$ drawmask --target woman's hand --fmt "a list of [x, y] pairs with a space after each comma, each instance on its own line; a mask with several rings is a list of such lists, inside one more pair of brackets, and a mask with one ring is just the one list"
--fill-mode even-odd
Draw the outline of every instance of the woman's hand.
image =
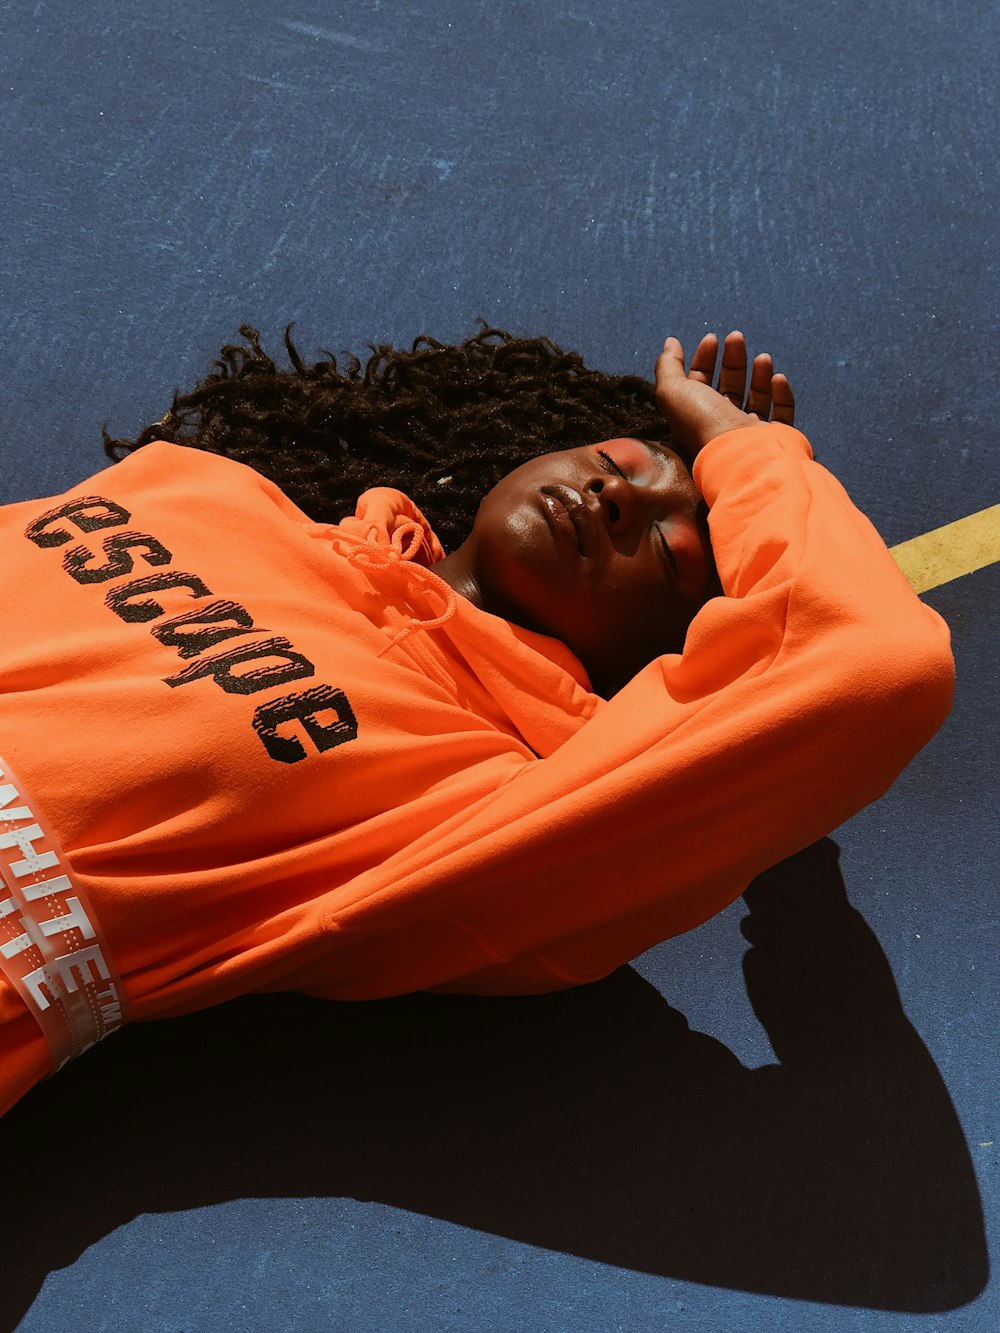
[[754, 358], [747, 392], [747, 350], [744, 335], [736, 330], [726, 336], [716, 388], [712, 387], [718, 353], [718, 337], [711, 333], [702, 338], [691, 360], [690, 369], [685, 371], [683, 347], [676, 338], [668, 337], [655, 368], [656, 402], [678, 444], [694, 455], [713, 438], [730, 430], [772, 420], [792, 426], [794, 419], [794, 397], [788, 380], [783, 374], [774, 374], [770, 355], [764, 352]]

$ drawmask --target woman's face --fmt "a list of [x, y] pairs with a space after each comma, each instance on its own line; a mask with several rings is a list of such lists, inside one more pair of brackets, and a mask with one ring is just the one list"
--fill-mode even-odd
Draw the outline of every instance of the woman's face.
[[697, 610], [717, 589], [707, 525], [707, 508], [684, 462], [672, 449], [657, 443], [624, 438], [538, 457], [510, 472], [482, 501], [471, 536], [462, 548], [483, 609], [561, 640], [581, 659], [597, 692], [610, 695], [657, 655], [681, 649], [687, 628]]

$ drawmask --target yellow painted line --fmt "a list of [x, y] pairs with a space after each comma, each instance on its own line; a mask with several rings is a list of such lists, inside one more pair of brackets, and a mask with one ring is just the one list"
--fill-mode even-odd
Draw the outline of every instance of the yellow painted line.
[[981, 511], [894, 546], [891, 553], [915, 592], [924, 592], [1000, 560], [1000, 503]]

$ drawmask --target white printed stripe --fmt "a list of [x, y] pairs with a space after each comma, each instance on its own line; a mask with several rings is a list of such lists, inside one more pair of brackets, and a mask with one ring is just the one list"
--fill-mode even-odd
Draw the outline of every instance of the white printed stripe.
[[0, 971], [12, 984], [46, 1036], [55, 1069], [122, 1025], [126, 1017], [125, 993], [93, 907], [40, 810], [8, 765], [0, 758], [0, 778], [8, 779], [0, 786]]

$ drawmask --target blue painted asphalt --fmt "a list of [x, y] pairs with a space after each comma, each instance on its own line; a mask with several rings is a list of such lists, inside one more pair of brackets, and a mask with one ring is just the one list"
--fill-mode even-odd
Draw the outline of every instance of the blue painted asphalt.
[[[847, 0], [837, 7], [598, 0], [382, 0], [104, 5], [37, 0], [0, 17], [2, 387], [0, 395], [0, 501], [53, 492], [101, 467], [100, 424], [124, 435], [158, 415], [248, 320], [274, 345], [291, 318], [302, 348], [465, 336], [477, 317], [576, 348], [603, 370], [647, 372], [664, 337], [739, 326], [793, 378], [805, 432], [891, 545], [997, 503], [997, 8], [983, 0]], [[119, 1036], [35, 1092], [0, 1125], [6, 1197], [0, 1327], [32, 1333], [323, 1333], [348, 1330], [736, 1333], [930, 1329], [974, 1333], [1000, 1326], [1000, 1298], [985, 1259], [1000, 1233], [996, 1039], [998, 998], [996, 626], [1000, 570], [994, 565], [925, 594], [952, 624], [960, 675], [955, 715], [885, 799], [714, 921], [587, 991], [525, 1002], [409, 1000], [351, 1010], [291, 999], [255, 1001]], [[56, 1168], [70, 1156], [80, 1167], [70, 1187]]]

